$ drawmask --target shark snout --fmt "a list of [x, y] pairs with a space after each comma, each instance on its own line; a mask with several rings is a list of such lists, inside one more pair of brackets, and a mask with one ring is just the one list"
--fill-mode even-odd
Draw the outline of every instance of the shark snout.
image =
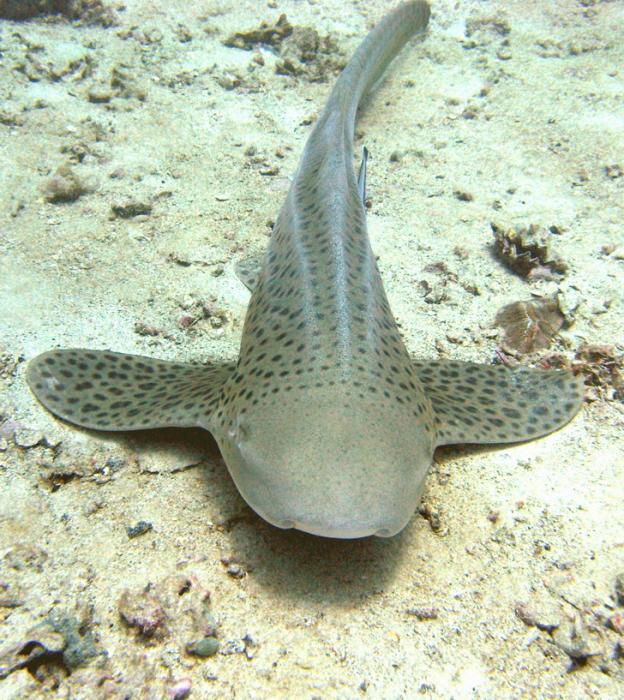
[[314, 535], [332, 538], [345, 539], [354, 539], [372, 536], [385, 537], [391, 537], [403, 529], [411, 517], [411, 512], [406, 519], [381, 521], [359, 522], [350, 517], [348, 523], [321, 521], [315, 522], [311, 520], [286, 519], [275, 525], [284, 529], [296, 529]]
[[282, 529], [296, 529], [319, 536], [347, 539], [372, 536], [387, 537], [395, 535], [406, 526], [418, 504], [427, 470], [431, 461], [431, 445], [428, 436], [415, 428], [410, 415], [402, 413], [393, 406], [360, 403], [344, 411], [334, 398], [308, 392], [308, 402], [273, 405], [245, 416], [239, 420], [228, 439], [222, 441], [221, 446], [226, 462], [240, 492], [249, 505], [265, 520]]
[[237, 474], [235, 480], [240, 491], [247, 502], [260, 516], [280, 529], [295, 529], [311, 534], [330, 538], [353, 539], [372, 536], [390, 537], [401, 531], [409, 521], [420, 498], [419, 489], [410, 485], [413, 480], [405, 477], [401, 489], [388, 477], [388, 468], [374, 471], [387, 477], [381, 488], [375, 479], [362, 477], [361, 469], [349, 469], [344, 464], [324, 470], [308, 473], [305, 482], [299, 476], [306, 471], [296, 466], [292, 469], [262, 471], [262, 479], [255, 478], [256, 469], [248, 467]]

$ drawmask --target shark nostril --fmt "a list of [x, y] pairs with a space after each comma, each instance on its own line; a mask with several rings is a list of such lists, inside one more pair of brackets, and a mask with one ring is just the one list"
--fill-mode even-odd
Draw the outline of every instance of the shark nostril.
[[231, 438], [234, 443], [240, 444], [243, 440], [247, 438], [247, 431], [245, 427], [242, 423], [242, 419], [241, 416], [237, 416], [232, 422], [227, 432], [229, 437]]

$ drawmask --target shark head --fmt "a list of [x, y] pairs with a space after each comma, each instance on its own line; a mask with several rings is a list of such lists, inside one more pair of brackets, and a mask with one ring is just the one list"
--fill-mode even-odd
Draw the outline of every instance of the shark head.
[[251, 507], [266, 520], [279, 528], [295, 528], [312, 534], [337, 538], [357, 538], [371, 535], [392, 536], [405, 527], [419, 501], [425, 476], [431, 463], [433, 441], [431, 432], [401, 405], [388, 399], [364, 400], [345, 391], [337, 402], [336, 393], [314, 388], [303, 397], [291, 393], [277, 400], [258, 403], [234, 420], [220, 441], [225, 460], [240, 492]]

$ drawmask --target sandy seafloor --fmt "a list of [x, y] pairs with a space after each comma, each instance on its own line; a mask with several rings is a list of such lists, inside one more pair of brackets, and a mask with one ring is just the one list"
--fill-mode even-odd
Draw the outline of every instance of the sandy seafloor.
[[[40, 19], [0, 24], [0, 258], [2, 371], [0, 469], [0, 698], [227, 698], [623, 698], [623, 608], [613, 588], [624, 569], [624, 410], [609, 386], [596, 391], [570, 425], [545, 439], [503, 448], [452, 447], [437, 451], [424, 496], [430, 517], [417, 513], [402, 534], [387, 540], [333, 541], [271, 528], [244, 505], [208, 433], [178, 430], [112, 435], [83, 431], [57, 421], [36, 402], [24, 382], [26, 362], [52, 347], [93, 347], [197, 362], [235, 357], [249, 294], [234, 275], [233, 262], [262, 249], [310, 129], [342, 61], [390, 4], [379, 1], [171, 2], [128, 0], [118, 4], [116, 26]], [[454, 2], [436, 1], [428, 37], [404, 51], [358, 123], [358, 142], [370, 148], [368, 227], [392, 307], [414, 355], [492, 362], [499, 340], [492, 319], [504, 303], [561, 291], [574, 307], [574, 324], [560, 334], [551, 350], [571, 358], [582, 344], [612, 344], [622, 354], [624, 151], [624, 3], [614, 2]], [[282, 12], [295, 27], [312, 27], [335, 40], [315, 82], [315, 64], [299, 76], [275, 74], [279, 48], [237, 49], [222, 44], [228, 35], [275, 21]], [[552, 247], [570, 267], [564, 279], [527, 282], [492, 255], [491, 224], [557, 226]], [[186, 646], [213, 632], [205, 611], [207, 591], [221, 649], [206, 659], [188, 654]], [[50, 203], [63, 166], [86, 191], [73, 202]], [[153, 528], [132, 539], [126, 530], [143, 521]]]

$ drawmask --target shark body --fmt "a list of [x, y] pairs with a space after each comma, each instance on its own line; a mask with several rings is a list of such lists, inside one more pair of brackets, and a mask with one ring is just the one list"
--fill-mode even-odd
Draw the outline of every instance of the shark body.
[[418, 1], [401, 4], [366, 37], [337, 81], [325, 108], [310, 136], [260, 266], [240, 265], [239, 275], [252, 290], [237, 363], [205, 366], [175, 363], [106, 351], [67, 349], [46, 352], [29, 362], [28, 381], [35, 395], [54, 414], [76, 425], [107, 431], [168, 427], [200, 426], [213, 434], [241, 495], [258, 514], [279, 528], [296, 528], [316, 535], [344, 538], [394, 535], [407, 524], [418, 504], [436, 446], [452, 443], [502, 443], [531, 439], [558, 429], [573, 417], [582, 403], [582, 383], [569, 372], [524, 370], [451, 361], [415, 361], [407, 351], [391, 311], [368, 238], [363, 200], [365, 162], [358, 180], [353, 169], [353, 134], [358, 104], [410, 37], [427, 29], [429, 4]]

